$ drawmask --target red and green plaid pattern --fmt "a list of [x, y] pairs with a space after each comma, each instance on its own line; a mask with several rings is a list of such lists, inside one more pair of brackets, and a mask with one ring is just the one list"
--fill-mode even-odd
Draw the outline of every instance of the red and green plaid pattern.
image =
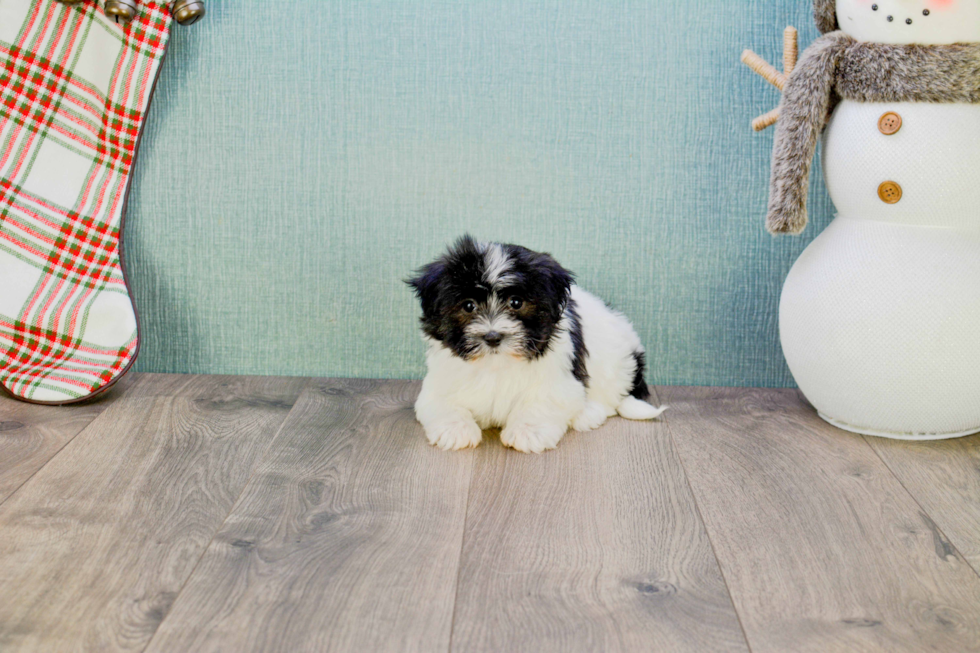
[[170, 17], [165, 4], [143, 0], [138, 17], [123, 27], [109, 20], [95, 0], [69, 6], [52, 0], [0, 0], [0, 383], [11, 395], [32, 401], [62, 403], [82, 399], [99, 391], [121, 376], [133, 362], [138, 347], [136, 318], [120, 263], [121, 221], [136, 146], [169, 33]]

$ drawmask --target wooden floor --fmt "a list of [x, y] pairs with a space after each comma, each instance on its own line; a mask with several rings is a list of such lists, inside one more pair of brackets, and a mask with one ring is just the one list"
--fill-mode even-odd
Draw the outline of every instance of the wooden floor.
[[824, 424], [794, 391], [656, 388], [659, 399], [672, 405], [663, 423], [612, 421], [596, 433], [571, 433], [556, 451], [535, 457], [505, 450], [492, 433], [478, 450], [447, 454], [427, 446], [410, 408], [419, 386], [405, 382], [143, 375], [126, 379], [101, 401], [72, 408], [39, 407], [0, 398], [0, 651], [535, 651], [977, 651], [980, 639], [980, 437], [937, 443], [908, 444], [854, 436]]

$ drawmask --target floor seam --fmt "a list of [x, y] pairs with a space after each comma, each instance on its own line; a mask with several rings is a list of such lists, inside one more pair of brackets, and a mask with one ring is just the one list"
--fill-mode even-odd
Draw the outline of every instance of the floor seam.
[[[37, 469], [4, 498], [0, 500], [0, 508], [58, 456], [62, 453], [63, 450], [86, 432], [109, 410], [118, 403], [130, 399], [141, 399], [153, 400], [167, 395], [136, 395], [131, 397], [127, 395], [136, 390], [147, 375], [133, 371], [129, 376], [130, 380], [126, 387], [122, 387], [117, 383], [114, 389], [121, 394], [115, 396], [105, 393], [95, 400], [106, 404], [91, 420], [77, 432], [69, 438]], [[74, 406], [53, 406], [64, 410], [72, 410]]]
[[[55, 458], [61, 454], [63, 450], [94, 425], [96, 421], [100, 418], [115, 404], [126, 399], [126, 389], [123, 394], [111, 399], [103, 398], [107, 405], [101, 410], [87, 423], [73, 435], [66, 440], [46, 461], [25, 479], [6, 497], [0, 500], [0, 508], [16, 494]], [[55, 408], [62, 408], [66, 410], [72, 410], [69, 406]], [[137, 385], [134, 382], [127, 390]]]
[[270, 450], [287, 422], [289, 417], [302, 397], [313, 384], [314, 379], [308, 377], [297, 395], [296, 399], [284, 416], [265, 449], [257, 458], [247, 481], [243, 484], [242, 489], [223, 519], [213, 532], [211, 537], [198, 558], [193, 567], [175, 594], [173, 600], [151, 636], [141, 651], [147, 651], [166, 621], [172, 613], [172, 609], [189, 582], [194, 575], [210, 547], [232, 514], [239, 505], [246, 491], [254, 479], [261, 464], [266, 458]]
[[457, 566], [456, 581], [454, 587], [454, 598], [453, 607], [451, 615], [450, 634], [447, 651], [449, 653], [453, 652], [453, 642], [455, 634], [456, 614], [463, 563], [463, 557], [468, 531], [467, 527], [469, 522], [470, 512], [470, 503], [472, 495], [474, 476], [479, 448], [472, 451], [469, 479], [467, 486], [466, 506], [464, 516], [462, 534], [460, 538], [460, 547]]
[[[663, 423], [669, 437], [690, 494], [699, 520], [703, 528], [725, 588], [748, 650], [751, 653], [752, 647], [737, 607], [727, 578], [723, 569], [722, 564], [712, 539], [708, 525], [704, 518], [695, 492], [674, 435], [668, 416], [665, 412]], [[661, 388], [656, 388], [658, 402], [662, 404]]]
[[8, 496], [0, 500], [0, 508], [10, 499], [14, 496], [29, 482], [67, 447], [71, 443], [94, 424], [97, 419], [103, 415], [105, 411], [103, 411], [98, 414], [88, 423], [70, 438], [39, 467], [20, 483], [17, 487], [12, 490]]
[[929, 513], [919, 501], [915, 494], [911, 492], [902, 479], [894, 470], [884, 458], [871, 443], [867, 438], [875, 436], [860, 435], [865, 443], [882, 463], [888, 471], [922, 512], [935, 526], [945, 539], [953, 548], [969, 569], [971, 569], [976, 576], [980, 579], [980, 572], [960, 550], [936, 520]]

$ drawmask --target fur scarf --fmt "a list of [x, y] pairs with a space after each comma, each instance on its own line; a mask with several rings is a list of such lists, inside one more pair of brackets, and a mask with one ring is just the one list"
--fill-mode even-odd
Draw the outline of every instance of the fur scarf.
[[817, 26], [821, 32], [825, 34], [839, 29], [836, 13], [836, 0], [814, 0], [814, 15]]

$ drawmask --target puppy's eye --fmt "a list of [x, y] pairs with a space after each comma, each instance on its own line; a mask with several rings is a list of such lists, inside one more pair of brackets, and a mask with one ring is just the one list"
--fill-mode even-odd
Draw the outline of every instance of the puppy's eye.
[[473, 313], [476, 309], [476, 305], [473, 301], [469, 300], [464, 302], [462, 308], [467, 313]]
[[512, 297], [509, 301], [509, 305], [512, 310], [520, 310], [524, 304], [524, 300], [518, 297]]

